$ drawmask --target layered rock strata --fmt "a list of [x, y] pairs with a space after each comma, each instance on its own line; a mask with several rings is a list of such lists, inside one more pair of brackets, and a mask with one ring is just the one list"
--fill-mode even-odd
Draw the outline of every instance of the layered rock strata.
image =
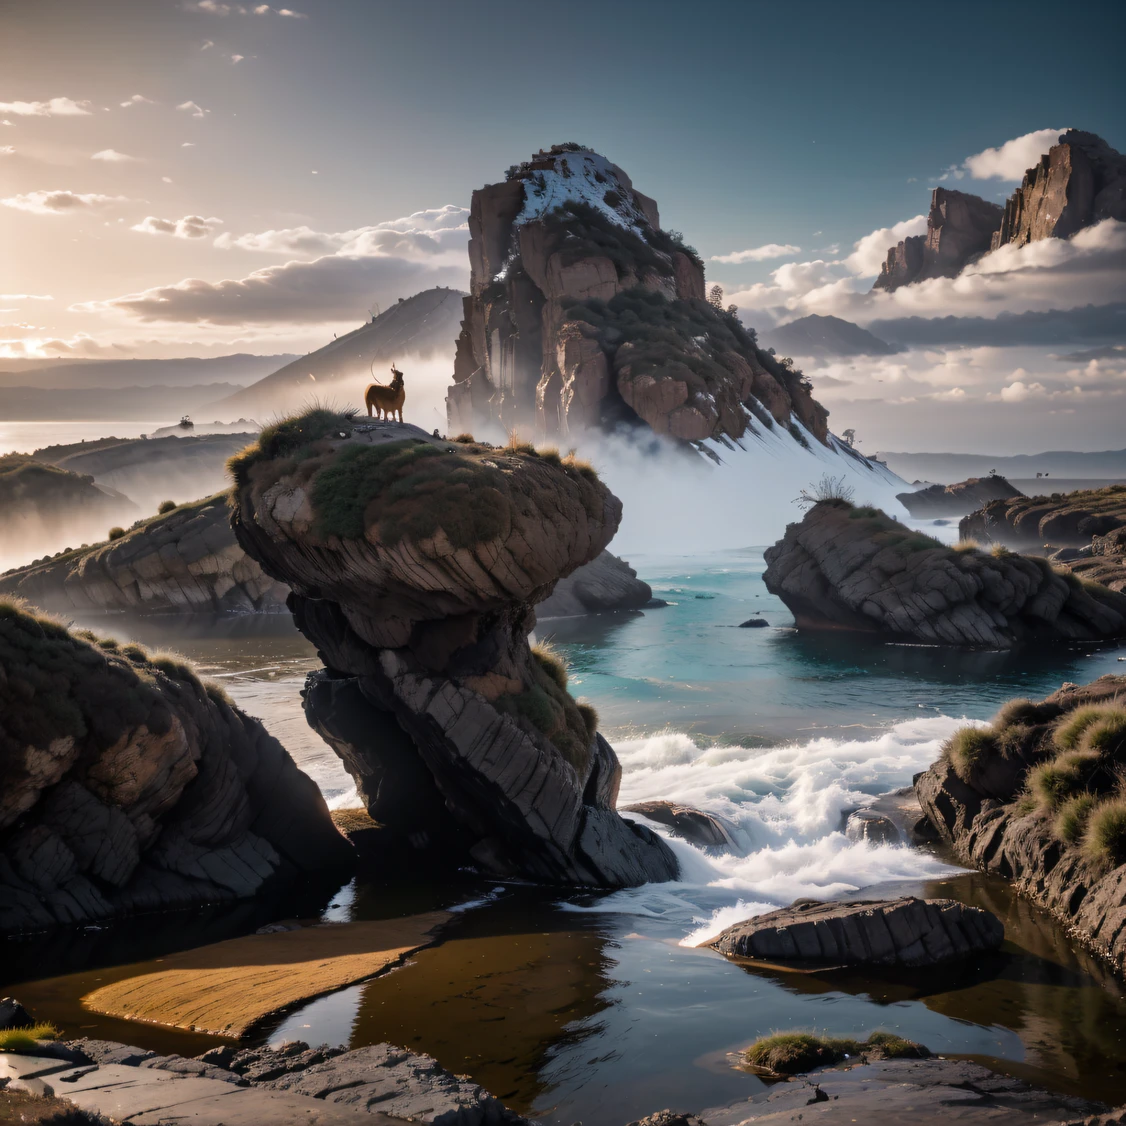
[[0, 579], [0, 594], [22, 597], [50, 612], [244, 612], [285, 611], [288, 588], [272, 579], [238, 546], [231, 528], [225, 494], [176, 508], [141, 525], [117, 540], [57, 557], [47, 562], [8, 573]]
[[[415, 427], [389, 422], [359, 425], [344, 417], [314, 412], [265, 434], [258, 447], [233, 464], [236, 480], [233, 523], [239, 542], [267, 573], [290, 586], [295, 623], [317, 645], [329, 676], [305, 698], [314, 726], [335, 724], [334, 696], [370, 715], [361, 744], [338, 728], [332, 741], [353, 773], [371, 816], [393, 815], [412, 830], [441, 833], [452, 824], [466, 840], [468, 856], [485, 872], [557, 882], [617, 887], [673, 877], [678, 867], [668, 847], [647, 829], [626, 822], [614, 811], [621, 769], [610, 745], [596, 732], [594, 711], [578, 707], [566, 691], [566, 673], [558, 660], [527, 645], [536, 603], [549, 596], [557, 581], [601, 553], [618, 527], [622, 507], [586, 464], [516, 446], [505, 449], [436, 439]], [[410, 810], [389, 796], [406, 792], [414, 795]]]
[[969, 261], [989, 250], [991, 238], [1002, 218], [1002, 208], [974, 195], [940, 187], [933, 189], [926, 234], [907, 238], [890, 249], [873, 288], [888, 290], [930, 278], [955, 277]]
[[909, 896], [894, 900], [843, 902], [798, 901], [790, 907], [760, 915], [732, 926], [707, 944], [728, 955], [771, 961], [793, 961], [912, 966], [931, 965], [998, 948], [1004, 937], [1003, 924], [990, 912], [951, 900], [924, 900]]
[[912, 492], [899, 493], [896, 497], [914, 518], [921, 519], [964, 516], [977, 510], [990, 501], [1021, 498], [1025, 495], [1013, 486], [1003, 477], [994, 475], [981, 478], [973, 478], [951, 485], [934, 485]]
[[[915, 789], [926, 816], [962, 862], [1011, 880], [1018, 891], [1050, 912], [1120, 972], [1126, 969], [1126, 862], [1094, 847], [1107, 841], [1087, 839], [1100, 802], [1115, 802], [1114, 789], [1126, 761], [1125, 713], [1126, 677], [1106, 675], [1086, 686], [1068, 684], [1039, 703], [1014, 700], [983, 733], [951, 739], [940, 759], [915, 780]], [[1063, 818], [1065, 804], [1076, 797], [1075, 818]]]
[[738, 438], [756, 425], [800, 423], [817, 441], [827, 442], [826, 412], [812, 397], [810, 385], [800, 374], [761, 350], [738, 319], [706, 302], [701, 258], [674, 234], [661, 230], [656, 202], [636, 190], [625, 172], [598, 154], [576, 145], [556, 146], [509, 170], [506, 180], [474, 191], [469, 219], [471, 280], [447, 403], [450, 433], [505, 429], [551, 438], [572, 436], [588, 429], [628, 423], [686, 442], [716, 437]]
[[994, 250], [1005, 245], [1021, 246], [1047, 238], [1067, 238], [1083, 228], [1105, 219], [1126, 220], [1126, 159], [1095, 134], [1078, 130], [1069, 130], [1060, 135], [1058, 144], [1052, 146], [1036, 165], [1026, 171], [1021, 185], [1007, 201], [1000, 226], [992, 237], [991, 246]]
[[801, 522], [787, 526], [784, 538], [766, 551], [765, 586], [788, 605], [799, 629], [860, 631], [939, 644], [1004, 649], [1035, 641], [1102, 640], [1126, 636], [1126, 596], [1056, 571], [1048, 560], [1002, 552], [987, 554], [975, 548], [956, 550], [906, 528], [876, 509], [860, 508], [841, 500], [816, 503]]
[[1086, 546], [1097, 536], [1103, 536], [1126, 525], [1126, 485], [1113, 485], [1098, 489], [990, 501], [960, 521], [959, 531], [962, 538], [1002, 544], [1012, 548], [1031, 548], [1045, 545], [1062, 546]]
[[148, 658], [142, 649], [77, 633], [9, 604], [0, 604], [0, 932], [31, 930], [254, 895], [273, 877], [350, 864], [353, 850], [334, 828], [321, 793], [262, 725], [233, 706], [217, 688], [203, 685], [188, 666], [173, 658]]

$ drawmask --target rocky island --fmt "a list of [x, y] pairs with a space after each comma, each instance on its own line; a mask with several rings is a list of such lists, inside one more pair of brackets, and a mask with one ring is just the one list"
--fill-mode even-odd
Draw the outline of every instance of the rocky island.
[[366, 718], [354, 728], [361, 741], [331, 740], [356, 782], [372, 818], [452, 843], [449, 849], [490, 874], [611, 887], [673, 878], [678, 866], [668, 846], [648, 829], [620, 818], [615, 808], [621, 768], [611, 747], [597, 732], [597, 715], [568, 694], [565, 668], [550, 652], [528, 646], [537, 603], [549, 595], [559, 579], [600, 554], [617, 529], [622, 507], [587, 464], [549, 450], [441, 440], [407, 424], [358, 422], [352, 417], [314, 409], [263, 431], [258, 443], [233, 460], [235, 533], [242, 547], [269, 574], [292, 589], [290, 603], [297, 625], [316, 645], [326, 668], [312, 678], [304, 701], [314, 727], [335, 728], [341, 690]]
[[855, 506], [843, 499], [826, 499], [813, 505], [800, 523], [789, 524], [783, 539], [767, 550], [764, 583], [794, 614], [799, 629], [851, 630], [936, 644], [1005, 649], [1032, 642], [1111, 639], [1126, 636], [1126, 597], [1097, 583], [1086, 582], [1065, 571], [1059, 574], [1047, 559], [1014, 554], [1003, 548], [988, 553], [969, 543], [950, 548], [929, 537], [909, 530], [877, 509]]
[[918, 519], [965, 516], [993, 501], [1023, 498], [1024, 494], [1013, 486], [1003, 476], [992, 475], [980, 478], [970, 478], [964, 481], [945, 486], [936, 484], [911, 492], [904, 492], [896, 495], [896, 499], [906, 507], [911, 516]]

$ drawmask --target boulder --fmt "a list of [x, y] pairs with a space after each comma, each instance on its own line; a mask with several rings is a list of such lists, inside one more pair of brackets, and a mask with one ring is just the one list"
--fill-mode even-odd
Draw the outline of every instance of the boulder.
[[650, 800], [623, 807], [623, 812], [635, 813], [669, 828], [674, 835], [708, 851], [731, 853], [738, 856], [746, 856], [746, 849], [740, 842], [744, 835], [736, 824], [721, 816], [667, 800]]
[[766, 628], [769, 624], [765, 619], [759, 618], [750, 618], [739, 624], [739, 628]]
[[[1108, 709], [1120, 716], [1126, 692], [1126, 676], [1104, 676], [1084, 686], [1069, 683], [1040, 702], [1015, 701], [1003, 709], [986, 735], [986, 751], [959, 763], [949, 743], [942, 757], [915, 779], [915, 790], [926, 817], [961, 862], [1011, 880], [1017, 890], [1054, 915], [1091, 950], [1123, 973], [1126, 963], [1126, 865], [1095, 855], [1082, 837], [1061, 837], [1055, 810], [1034, 793], [1031, 803], [1023, 800], [1029, 772], [1062, 753], [1057, 731], [1083, 709]], [[1126, 745], [1120, 740], [1104, 744], [1100, 755], [1072, 762], [1064, 780], [1077, 769], [1091, 769], [1068, 784], [1097, 801], [1112, 800], [1120, 771], [1126, 768]]]
[[848, 839], [855, 842], [864, 841], [874, 844], [901, 844], [902, 839], [899, 829], [890, 818], [870, 810], [859, 810], [849, 814], [845, 828], [845, 834]]
[[476, 190], [469, 215], [470, 294], [466, 300], [447, 405], [449, 433], [506, 429], [562, 441], [609, 425], [645, 426], [680, 443], [743, 437], [752, 419], [764, 411], [787, 426], [795, 419], [827, 446], [827, 412], [813, 400], [809, 384], [797, 370], [783, 370], [734, 316], [706, 302], [703, 261], [675, 235], [660, 229], [656, 203], [635, 189], [626, 173], [596, 152], [570, 144], [555, 146], [508, 170], [506, 181]]
[[936, 517], [965, 516], [991, 501], [1023, 497], [1022, 493], [1001, 476], [994, 475], [981, 478], [971, 478], [949, 486], [933, 485], [917, 491], [897, 494], [896, 499], [901, 502], [914, 519], [931, 519]]
[[0, 578], [0, 594], [21, 597], [50, 612], [144, 613], [163, 612], [285, 612], [288, 588], [265, 575], [258, 564], [247, 556], [234, 540], [225, 493], [180, 506], [133, 529], [120, 538], [86, 550], [74, 551], [54, 560], [13, 571]]
[[10, 997], [0, 998], [0, 1030], [31, 1027], [35, 1023], [30, 1013], [16, 1000]]
[[537, 605], [536, 614], [538, 620], [615, 611], [634, 611], [646, 607], [652, 599], [652, 590], [648, 584], [637, 578], [636, 572], [628, 563], [606, 550], [591, 561], [558, 581], [552, 594]]
[[550, 595], [558, 581], [599, 556], [618, 527], [621, 505], [586, 464], [514, 445], [500, 449], [467, 441], [447, 442], [406, 424], [368, 423], [313, 410], [233, 463], [236, 482], [232, 520], [239, 543], [272, 577], [289, 585], [296, 625], [316, 644], [327, 670], [305, 693], [307, 716], [342, 756], [373, 819], [395, 818], [404, 833], [445, 831], [462, 843], [459, 861], [494, 875], [610, 888], [675, 877], [677, 862], [663, 841], [647, 829], [624, 821], [614, 810], [621, 768], [612, 749], [593, 728], [595, 717], [566, 692], [566, 670], [546, 652], [529, 649], [536, 604]]
[[179, 908], [254, 895], [275, 877], [349, 866], [353, 850], [335, 829], [321, 793], [263, 726], [231, 704], [219, 688], [203, 684], [184, 662], [168, 657], [149, 659], [140, 647], [99, 640], [86, 630], [75, 633], [8, 602], [0, 607], [0, 932], [29, 931], [167, 908]]
[[805, 961], [847, 964], [896, 965], [913, 967], [931, 965], [998, 948], [1004, 938], [1004, 926], [992, 913], [951, 900], [924, 900], [909, 896], [885, 901], [827, 902], [800, 900], [788, 907], [735, 924], [707, 944], [728, 955], [772, 961]]
[[953, 549], [908, 529], [876, 509], [855, 507], [839, 499], [814, 504], [800, 523], [788, 525], [783, 539], [765, 551], [764, 584], [793, 611], [798, 629], [859, 631], [921, 642], [976, 648], [1005, 649], [1028, 643], [1105, 640], [1126, 635], [1126, 596], [1055, 572], [1048, 560], [1012, 554]]

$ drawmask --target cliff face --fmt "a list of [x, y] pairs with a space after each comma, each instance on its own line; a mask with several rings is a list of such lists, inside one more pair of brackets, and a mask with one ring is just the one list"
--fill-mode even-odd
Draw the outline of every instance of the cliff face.
[[610, 745], [595, 731], [597, 717], [566, 693], [566, 672], [556, 659], [527, 645], [536, 603], [549, 595], [558, 580], [599, 555], [618, 527], [622, 506], [586, 464], [521, 447], [499, 448], [435, 439], [416, 427], [388, 422], [362, 423], [323, 410], [264, 431], [259, 443], [234, 463], [237, 503], [232, 522], [241, 546], [293, 592], [290, 602], [298, 627], [317, 645], [327, 670], [310, 682], [305, 698], [307, 716], [342, 756], [374, 818], [420, 838], [456, 838], [469, 861], [490, 873], [597, 886], [621, 886], [674, 877], [678, 865], [662, 841], [614, 812], [621, 769]]
[[955, 550], [902, 526], [876, 509], [858, 508], [840, 500], [816, 503], [800, 524], [790, 524], [783, 539], [767, 550], [764, 582], [770, 592], [780, 596], [796, 617], [798, 628], [858, 630], [928, 642], [972, 647], [1010, 648], [1022, 643], [1106, 639], [1126, 636], [1126, 596], [1057, 572], [1047, 560], [1006, 553], [986, 554], [978, 550]]
[[935, 188], [933, 192], [926, 235], [910, 237], [891, 249], [873, 288], [891, 290], [903, 285], [931, 278], [956, 276], [971, 259], [989, 250], [991, 237], [1001, 221], [1003, 209], [977, 196], [944, 188]]
[[1107, 218], [1126, 221], [1126, 159], [1095, 134], [1069, 129], [1038, 163], [1026, 172], [1021, 185], [1007, 201], [1000, 226], [992, 236], [991, 249], [1009, 244], [1019, 246], [1046, 238], [1066, 238], [1083, 228]]
[[554, 147], [509, 170], [506, 180], [473, 192], [470, 219], [471, 284], [455, 358], [454, 382], [447, 395], [450, 434], [491, 425], [551, 438], [601, 426], [644, 423], [658, 433], [685, 440], [740, 436], [759, 419], [764, 425], [796, 419], [821, 442], [826, 441], [826, 411], [812, 399], [810, 384], [760, 350], [737, 318], [712, 307], [705, 299], [703, 262], [675, 235], [661, 230], [656, 202], [634, 189], [625, 172], [591, 150], [569, 145]]
[[1084, 687], [1069, 684], [1043, 701], [1012, 700], [988, 728], [958, 732], [944, 750], [943, 757], [914, 781], [923, 812], [963, 862], [1013, 880], [1019, 891], [1055, 915], [1120, 972], [1126, 970], [1126, 839], [1111, 827], [1121, 820], [1122, 798], [1114, 795], [1126, 758], [1125, 677], [1105, 676]]
[[50, 612], [160, 612], [285, 611], [288, 588], [265, 575], [259, 565], [238, 546], [231, 528], [225, 494], [180, 507], [133, 530], [120, 539], [0, 577], [0, 595], [19, 596]]
[[1021, 496], [990, 501], [964, 518], [959, 525], [960, 536], [1017, 548], [1039, 547], [1044, 545], [1063, 546], [1084, 546], [1091, 543], [1093, 537], [1105, 535], [1126, 524], [1126, 486], [1117, 485], [1096, 489], [1029, 497]]
[[260, 724], [229, 703], [218, 689], [203, 686], [188, 666], [172, 658], [148, 658], [141, 648], [102, 641], [85, 631], [74, 634], [11, 603], [0, 603], [0, 932], [36, 929], [253, 895], [273, 876], [351, 863], [351, 849], [335, 829], [319, 791]]

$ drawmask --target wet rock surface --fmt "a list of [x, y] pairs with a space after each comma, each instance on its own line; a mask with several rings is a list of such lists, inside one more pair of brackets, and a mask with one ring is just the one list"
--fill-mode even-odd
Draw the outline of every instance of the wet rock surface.
[[916, 966], [936, 964], [998, 947], [1005, 937], [1002, 923], [989, 912], [950, 900], [927, 900], [905, 897], [881, 901], [827, 902], [800, 900], [786, 908], [760, 915], [734, 925], [706, 944], [726, 954], [769, 961]]
[[35, 1055], [0, 1054], [0, 1078], [7, 1078], [9, 1089], [65, 1098], [85, 1109], [132, 1121], [191, 1121], [203, 1126], [328, 1126], [376, 1120], [391, 1124], [409, 1121], [446, 1126], [517, 1126], [525, 1121], [468, 1078], [453, 1076], [430, 1057], [385, 1044], [354, 1050], [292, 1042], [275, 1049], [216, 1048], [195, 1059], [161, 1055], [120, 1043], [85, 1039], [66, 1044], [68, 1060], [46, 1055], [47, 1043]]
[[1126, 596], [1099, 586], [1081, 584], [1074, 576], [1057, 573], [1047, 560], [1008, 553], [988, 554], [977, 549], [955, 550], [898, 524], [877, 509], [857, 508], [844, 501], [824, 501], [813, 506], [800, 523], [789, 525], [782, 540], [766, 550], [764, 582], [768, 590], [782, 599], [794, 615], [799, 629], [862, 631], [935, 644], [1007, 649], [1023, 644], [1071, 640], [1102, 640], [1126, 636]]
[[981, 478], [973, 478], [951, 485], [934, 485], [916, 491], [897, 494], [896, 498], [907, 508], [912, 517], [922, 519], [963, 516], [975, 511], [989, 501], [1015, 498], [1025, 496], [1002, 476], [989, 476]]
[[537, 620], [606, 612], [644, 609], [652, 599], [651, 586], [637, 578], [637, 572], [625, 561], [607, 551], [603, 551], [596, 558], [560, 580], [551, 595], [536, 606]]
[[[557, 581], [602, 553], [618, 525], [622, 507], [587, 466], [515, 447], [505, 449], [436, 439], [414, 427], [393, 423], [345, 425], [334, 421], [323, 434], [292, 449], [303, 457], [274, 458], [267, 449], [239, 471], [234, 527], [241, 546], [271, 575], [290, 586], [295, 623], [317, 645], [328, 673], [306, 691], [307, 714], [317, 729], [337, 728], [329, 740], [353, 775], [373, 818], [396, 816], [403, 832], [454, 832], [469, 843], [464, 861], [493, 874], [599, 886], [631, 885], [675, 876], [677, 865], [667, 845], [643, 826], [629, 824], [614, 812], [621, 768], [612, 749], [566, 692], [566, 671], [527, 645], [536, 604], [550, 594]], [[348, 699], [350, 735], [333, 711], [335, 694]], [[348, 526], [326, 524], [326, 513], [343, 510], [357, 514]], [[406, 810], [383, 796], [405, 791], [419, 798]], [[370, 477], [352, 471], [355, 465], [370, 465]]]
[[[915, 789], [926, 817], [962, 862], [1011, 880], [1018, 891], [1051, 912], [1086, 945], [1121, 972], [1126, 968], [1126, 865], [1091, 856], [1081, 839], [1063, 840], [1056, 830], [1056, 809], [1021, 803], [1029, 770], [1059, 757], [1056, 730], [1078, 711], [1087, 708], [1120, 708], [1126, 699], [1126, 676], [1105, 676], [1085, 686], [1069, 684], [1039, 703], [1028, 705], [1015, 720], [994, 724], [993, 735], [1005, 749], [985, 755], [971, 766], [958, 768], [947, 753], [915, 780]], [[1120, 744], [1104, 765], [1108, 784], [1113, 785], [1126, 754]], [[1084, 783], [1096, 791], [1100, 781], [1094, 774]]]
[[622, 807], [623, 812], [638, 814], [667, 827], [677, 836], [697, 846], [713, 852], [728, 852], [738, 856], [746, 856], [745, 835], [736, 824], [721, 816], [678, 803], [665, 800], [651, 800]]
[[750, 1122], [775, 1126], [801, 1121], [840, 1126], [862, 1123], [872, 1126], [902, 1126], [903, 1122], [937, 1126], [954, 1123], [966, 1126], [1037, 1126], [1063, 1122], [1093, 1122], [1109, 1125], [1116, 1119], [1098, 1117], [1108, 1108], [1088, 1100], [1051, 1093], [969, 1061], [926, 1059], [922, 1060], [883, 1060], [854, 1067], [823, 1069], [797, 1079], [773, 1085], [749, 1099], [697, 1112], [707, 1126], [736, 1126]]
[[258, 564], [238, 546], [231, 528], [225, 495], [220, 495], [182, 506], [135, 529], [117, 540], [10, 573], [0, 579], [0, 594], [26, 598], [30, 603], [52, 612], [263, 612], [285, 612], [288, 588], [265, 575]]
[[259, 721], [248, 717], [179, 661], [149, 658], [139, 647], [99, 643], [91, 633], [76, 633], [10, 605], [0, 607], [0, 932], [20, 931], [251, 896], [273, 878], [350, 864], [352, 850], [335, 829], [321, 793]]

